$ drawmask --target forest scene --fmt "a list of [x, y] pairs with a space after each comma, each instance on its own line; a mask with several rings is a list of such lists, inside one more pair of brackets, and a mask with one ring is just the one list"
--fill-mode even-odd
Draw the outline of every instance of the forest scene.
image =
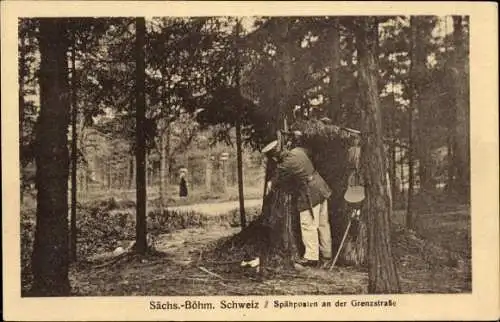
[[[437, 293], [468, 293], [472, 292], [470, 211], [469, 16], [315, 16], [293, 17], [261, 16], [196, 17], [22, 18], [18, 20], [19, 129], [21, 216], [21, 296], [267, 295]], [[331, 189], [326, 212], [331, 230], [332, 256], [319, 267], [304, 267], [294, 261], [305, 253], [295, 195], [269, 191], [267, 183], [280, 168], [262, 150], [273, 140], [285, 151], [294, 134], [299, 133], [316, 171]], [[352, 170], [349, 151], [359, 144], [358, 169], [366, 196], [355, 209], [345, 199]], [[272, 217], [270, 234], [265, 226]], [[260, 263], [246, 265], [257, 258]]]

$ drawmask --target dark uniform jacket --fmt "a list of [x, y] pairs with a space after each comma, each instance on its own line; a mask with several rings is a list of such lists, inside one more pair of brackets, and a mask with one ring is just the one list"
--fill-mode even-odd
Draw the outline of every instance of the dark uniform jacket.
[[306, 152], [303, 148], [297, 147], [293, 149], [282, 153], [278, 162], [276, 172], [272, 178], [272, 189], [283, 189], [295, 194], [297, 198], [297, 205], [300, 212], [307, 210], [312, 206], [313, 207], [329, 198], [332, 192], [328, 185], [315, 169], [311, 161]]

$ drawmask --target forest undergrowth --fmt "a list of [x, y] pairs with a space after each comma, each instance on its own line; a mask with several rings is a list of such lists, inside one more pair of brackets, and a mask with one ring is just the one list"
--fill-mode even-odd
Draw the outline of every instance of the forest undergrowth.
[[[87, 216], [81, 216], [80, 230], [79, 261], [71, 266], [70, 275], [73, 294], [77, 296], [131, 295], [248, 295], [279, 294], [283, 295], [306, 294], [358, 294], [367, 292], [368, 275], [365, 268], [339, 264], [331, 270], [311, 268], [302, 270], [270, 270], [268, 278], [263, 282], [257, 281], [254, 269], [240, 268], [240, 261], [256, 246], [251, 241], [234, 248], [234, 241], [241, 237], [237, 211], [217, 216], [208, 216], [196, 213], [162, 212], [149, 212], [149, 233], [154, 237], [154, 251], [146, 256], [116, 256], [116, 247], [126, 248], [133, 240], [134, 226], [133, 213], [123, 206], [103, 203], [97, 207], [83, 212]], [[470, 221], [469, 208], [465, 206], [447, 206], [440, 212], [426, 212], [424, 208], [418, 215], [416, 231], [409, 231], [400, 224], [398, 218], [405, 214], [396, 210], [392, 226], [392, 245], [403, 293], [462, 293], [471, 291], [470, 236]], [[30, 285], [29, 266], [29, 242], [23, 233], [23, 292], [27, 291]], [[259, 209], [248, 209], [249, 216], [254, 219], [259, 214]]]

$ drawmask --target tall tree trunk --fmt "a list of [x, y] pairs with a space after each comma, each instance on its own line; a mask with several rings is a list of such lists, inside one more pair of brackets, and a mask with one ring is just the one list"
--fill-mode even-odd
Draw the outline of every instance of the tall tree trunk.
[[[266, 184], [276, 170], [276, 164], [268, 160], [266, 167], [263, 204], [262, 209], [263, 214], [261, 220], [273, 223], [268, 223], [264, 229], [259, 228], [257, 234], [268, 231], [263, 238], [265, 246], [260, 249], [261, 263], [261, 269], [271, 264], [272, 254], [279, 254], [282, 259], [279, 264], [289, 268], [293, 267], [293, 259], [298, 256], [298, 237], [300, 233], [300, 227], [298, 223], [298, 217], [297, 208], [290, 194], [282, 191], [278, 190], [266, 195], [267, 188]], [[284, 127], [287, 114], [291, 110], [288, 105], [290, 96], [292, 75], [291, 55], [290, 51], [291, 47], [289, 33], [289, 18], [282, 18], [280, 26], [281, 45], [278, 51], [280, 56], [281, 66], [281, 80], [276, 84], [276, 88], [272, 90], [274, 95], [270, 100], [274, 101], [278, 107], [274, 116], [272, 126], [272, 130], [278, 134], [278, 144], [284, 146], [278, 131]]]
[[164, 165], [164, 171], [165, 175], [164, 180], [165, 191], [168, 191], [168, 189], [170, 182], [170, 173], [171, 155], [170, 157], [171, 151], [170, 153], [171, 147], [171, 130], [170, 121], [166, 129], [166, 139], [164, 151], [165, 154], [164, 159], [165, 164]]
[[150, 159], [150, 155], [147, 151], [146, 154], [145, 160], [146, 176], [146, 187], [151, 187], [151, 176]]
[[458, 194], [468, 201], [470, 197], [470, 146], [469, 139], [470, 135], [469, 120], [469, 100], [468, 95], [469, 77], [467, 59], [467, 41], [464, 35], [464, 29], [462, 25], [462, 16], [453, 16], [453, 22], [454, 28], [453, 35], [455, 51], [454, 54], [454, 61], [452, 71], [454, 93], [455, 95], [456, 114], [455, 121], [455, 156], [454, 160], [456, 164], [456, 186]]
[[160, 166], [159, 173], [159, 193], [160, 207], [162, 211], [165, 204], [165, 200], [164, 196], [165, 192], [164, 186], [165, 166], [165, 155], [164, 136], [165, 134], [163, 130], [162, 130], [160, 134], [159, 141], [159, 153], [160, 151], [159, 158], [159, 168]]
[[413, 198], [414, 192], [414, 154], [413, 149], [414, 151], [413, 130], [413, 109], [409, 107], [408, 116], [409, 129], [408, 148], [408, 185], [407, 198], [406, 221], [406, 225], [409, 229], [414, 227]]
[[333, 17], [332, 19], [331, 38], [332, 36], [331, 49], [331, 58], [332, 60], [330, 76], [331, 78], [330, 86], [331, 90], [331, 104], [330, 108], [328, 112], [329, 116], [333, 121], [338, 120], [337, 113], [340, 113], [341, 109], [340, 81], [341, 54], [340, 37], [340, 25], [338, 17]]
[[[236, 131], [237, 165], [238, 193], [239, 197], [240, 217], [240, 223], [243, 230], [247, 226], [246, 219], [244, 201], [243, 173], [242, 147], [241, 126], [241, 120], [237, 118], [236, 123]], [[241, 94], [240, 83], [240, 75], [241, 63], [240, 56], [241, 54], [240, 49], [237, 45], [236, 51], [236, 55], [237, 59], [235, 67], [235, 86], [238, 90]], [[240, 36], [241, 22], [238, 18], [235, 30], [236, 36], [236, 42], [238, 45]], [[239, 106], [241, 108], [243, 107]]]
[[418, 129], [416, 147], [419, 163], [418, 171], [420, 180], [420, 193], [432, 192], [434, 188], [431, 167], [432, 165], [430, 143], [431, 136], [430, 135], [429, 123], [432, 117], [429, 110], [431, 107], [428, 100], [423, 100], [423, 82], [426, 76], [427, 70], [426, 64], [427, 60], [427, 53], [425, 47], [425, 29], [421, 26], [425, 21], [426, 17], [412, 16], [410, 22], [412, 30], [412, 53], [411, 58], [412, 74], [410, 75], [413, 89], [412, 94], [412, 100], [413, 110], [418, 112], [417, 125]]
[[147, 233], [146, 218], [146, 158], [145, 115], [146, 104], [145, 95], [145, 55], [144, 51], [145, 43], [145, 18], [139, 16], [136, 20], [136, 73], [136, 164], [136, 240], [135, 249], [138, 254], [145, 254], [147, 250], [147, 241], [146, 237]]
[[367, 289], [371, 293], [399, 293], [400, 289], [398, 277], [392, 254], [390, 239], [390, 219], [392, 211], [390, 201], [389, 191], [386, 187], [387, 183], [386, 169], [383, 142], [383, 135], [379, 95], [377, 82], [378, 68], [376, 61], [376, 53], [377, 35], [372, 31], [377, 30], [377, 23], [376, 18], [370, 17], [359, 18], [359, 24], [356, 29], [356, 43], [359, 59], [359, 75], [360, 91], [363, 101], [364, 112], [362, 132], [369, 133], [362, 144], [362, 151], [361, 155], [367, 193], [367, 219], [369, 228], [368, 243], [369, 284]]
[[292, 91], [292, 81], [294, 77], [294, 73], [292, 63], [292, 54], [293, 44], [290, 38], [289, 32], [290, 24], [289, 18], [285, 16], [282, 28], [282, 34], [281, 34], [283, 45], [281, 49], [282, 86], [281, 88], [282, 90], [279, 101], [280, 101], [280, 106], [278, 109], [279, 114], [277, 119], [279, 125], [279, 129], [283, 129], [285, 123], [287, 118], [290, 119], [292, 118], [292, 109], [290, 106], [290, 98]]
[[[285, 17], [282, 27], [282, 35], [283, 46], [281, 50], [282, 62], [282, 72], [283, 78], [282, 89], [280, 97], [280, 102], [278, 110], [278, 129], [288, 130], [287, 120], [292, 118], [292, 110], [290, 101], [292, 90], [292, 81], [294, 78], [294, 72], [292, 62], [293, 41], [290, 32], [291, 23], [289, 17]], [[280, 233], [279, 242], [283, 244], [287, 255], [286, 261], [288, 265], [292, 265], [296, 252], [297, 247], [293, 221], [289, 218], [284, 221], [285, 226]], [[277, 198], [283, 198], [282, 202], [285, 204], [289, 201], [290, 208], [285, 207], [284, 209], [288, 211], [288, 217], [292, 217], [295, 210], [295, 206], [292, 202], [292, 197], [285, 194], [284, 196], [277, 196]], [[281, 147], [286, 146], [278, 132], [278, 141]]]
[[406, 225], [409, 229], [414, 227], [413, 209], [414, 179], [414, 153], [413, 124], [414, 120], [413, 116], [417, 101], [417, 93], [415, 89], [415, 75], [417, 74], [416, 67], [416, 51], [417, 25], [415, 21], [415, 16], [412, 16], [410, 24], [411, 26], [411, 48], [410, 53], [411, 57], [410, 70], [410, 75], [413, 79], [410, 80], [410, 104], [408, 110], [408, 127], [409, 131], [408, 136], [408, 170], [409, 176], [407, 204], [406, 221]]
[[71, 55], [71, 95], [72, 115], [71, 124], [72, 130], [71, 153], [71, 210], [70, 246], [71, 254], [70, 258], [73, 262], [77, 260], [77, 237], [76, 216], [77, 194], [77, 163], [78, 159], [77, 150], [77, 118], [78, 114], [77, 95], [76, 91], [77, 89], [76, 62], [76, 40], [74, 38]]
[[396, 159], [396, 146], [397, 142], [396, 137], [396, 124], [394, 114], [396, 109], [394, 104], [390, 120], [390, 133], [391, 137], [390, 150], [390, 171], [389, 169], [390, 176], [393, 200], [397, 200], [398, 191], [396, 177], [397, 168]]
[[239, 196], [240, 216], [241, 227], [244, 228], [246, 227], [246, 221], [244, 201], [243, 180], [243, 172], [242, 149], [241, 126], [239, 120], [237, 120], [236, 127], [236, 139], [237, 155], [238, 189]]
[[404, 201], [404, 197], [405, 187], [404, 182], [405, 184], [405, 175], [404, 170], [405, 162], [404, 147], [402, 146], [400, 146], [399, 150], [400, 154], [400, 158], [399, 163], [400, 169], [401, 187], [401, 191], [402, 201]]
[[129, 189], [132, 189], [133, 187], [134, 182], [135, 178], [135, 169], [134, 158], [134, 154], [131, 153], [129, 156], [129, 162], [128, 181], [128, 185]]
[[[329, 214], [331, 223], [332, 239], [332, 249], [335, 254], [341, 245], [341, 241], [349, 223], [348, 212], [350, 208], [345, 205], [344, 194], [347, 189], [348, 177], [352, 169], [349, 165], [349, 149], [342, 144], [337, 144], [328, 148], [334, 153], [338, 159], [339, 168], [329, 173], [332, 170], [320, 171], [325, 175], [325, 179], [333, 189], [333, 193], [330, 198], [329, 207]], [[355, 221], [350, 229], [350, 233], [345, 241], [338, 262], [351, 265], [362, 266], [366, 264], [367, 260], [367, 248], [368, 243], [367, 232], [367, 225], [365, 217], [358, 221]], [[354, 29], [345, 32], [346, 42], [346, 51], [348, 54], [347, 62], [348, 62], [347, 70], [351, 73], [354, 81], [352, 88], [359, 89], [358, 82], [359, 56], [356, 49]], [[340, 114], [340, 122], [349, 124], [353, 127], [360, 128], [360, 119], [356, 116], [361, 114], [361, 105], [357, 97], [354, 102], [354, 105], [347, 113], [344, 109]], [[364, 206], [361, 213], [365, 213]], [[328, 162], [326, 160], [317, 164]], [[319, 150], [317, 154], [322, 154]]]
[[133, 181], [134, 165], [133, 156], [131, 155], [128, 156], [127, 177], [128, 181], [127, 181], [129, 190], [130, 189], [132, 189]]
[[166, 123], [164, 127], [160, 136], [160, 161], [159, 159], [160, 166], [159, 173], [160, 171], [159, 178], [159, 185], [160, 201], [161, 207], [166, 207], [166, 196], [168, 184], [169, 162], [170, 138], [170, 124]]
[[70, 292], [68, 273], [69, 260], [68, 243], [68, 184], [69, 166], [68, 139], [67, 135], [70, 116], [70, 110], [67, 59], [66, 55], [68, 47], [66, 25], [63, 19], [43, 18], [40, 21], [39, 45], [41, 58], [40, 69], [40, 104], [41, 108], [36, 131], [36, 161], [37, 211], [35, 236], [32, 261], [33, 283], [31, 293], [35, 296], [67, 296]]

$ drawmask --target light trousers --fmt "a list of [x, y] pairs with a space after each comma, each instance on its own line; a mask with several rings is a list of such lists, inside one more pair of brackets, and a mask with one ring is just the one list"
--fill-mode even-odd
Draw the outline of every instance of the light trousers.
[[329, 220], [328, 205], [327, 199], [324, 202], [320, 203], [312, 208], [313, 215], [311, 215], [311, 211], [307, 210], [300, 212], [300, 219], [302, 238], [305, 248], [304, 258], [308, 260], [319, 260], [320, 253], [323, 258], [332, 258], [332, 240]]

